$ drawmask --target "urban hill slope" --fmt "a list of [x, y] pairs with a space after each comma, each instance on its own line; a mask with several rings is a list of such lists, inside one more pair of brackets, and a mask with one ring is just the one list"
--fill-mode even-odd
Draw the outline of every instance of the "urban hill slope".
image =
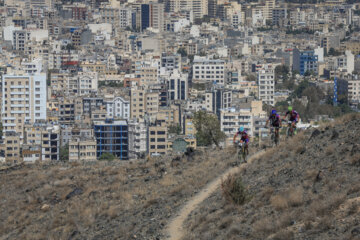
[[225, 200], [220, 189], [200, 205], [189, 217], [185, 227], [189, 233], [182, 239], [280, 239], [288, 240], [293, 239], [360, 239], [360, 115], [347, 115], [342, 118], [317, 130], [313, 130], [298, 135], [287, 143], [283, 143], [277, 148], [269, 151], [234, 177], [241, 177], [244, 185], [248, 191], [248, 201], [242, 205], [234, 205]]
[[191, 152], [182, 157], [168, 156], [152, 159], [145, 162], [99, 162], [95, 164], [67, 163], [36, 165], [25, 165], [10, 169], [0, 171], [0, 202], [1, 206], [0, 221], [0, 239], [137, 239], [164, 239], [163, 231], [170, 218], [175, 215], [186, 200], [197, 192], [206, 184], [229, 168], [235, 160], [231, 151], [215, 151], [208, 150]]

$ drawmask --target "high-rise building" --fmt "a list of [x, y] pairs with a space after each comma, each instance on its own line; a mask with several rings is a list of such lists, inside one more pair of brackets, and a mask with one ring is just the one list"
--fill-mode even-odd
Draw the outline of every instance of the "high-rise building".
[[170, 75], [170, 76], [168, 80], [168, 100], [187, 100], [188, 92], [188, 75], [184, 73], [181, 73], [179, 70], [175, 69]]
[[149, 26], [150, 28], [150, 5], [148, 4], [141, 4], [141, 30], [144, 30], [148, 28]]
[[220, 110], [222, 109], [231, 107], [232, 99], [232, 92], [231, 90], [227, 90], [223, 88], [214, 88], [210, 91], [207, 91], [205, 95], [206, 109], [208, 111], [212, 112], [218, 116], [219, 118], [220, 116]]
[[314, 50], [309, 50], [301, 51], [297, 49], [293, 49], [293, 70], [294, 70], [298, 71], [301, 75], [303, 75], [308, 72], [309, 73], [313, 73], [317, 74], [318, 72], [318, 55], [315, 54]]
[[117, 157], [121, 160], [128, 160], [129, 156], [128, 155], [128, 125], [126, 120], [121, 120], [115, 121], [111, 119], [108, 119], [104, 121], [94, 121], [94, 134], [96, 139], [97, 149], [97, 155], [98, 159], [103, 153], [108, 153], [112, 154]]
[[159, 31], [160, 32], [164, 30], [164, 12], [165, 8], [163, 3], [151, 3], [150, 6], [150, 27]]
[[274, 101], [275, 81], [274, 74], [274, 70], [270, 68], [266, 68], [268, 69], [262, 69], [258, 71], [258, 77], [259, 95], [259, 99], [263, 100], [266, 104], [274, 106], [275, 102]]
[[44, 73], [40, 75], [3, 75], [2, 94], [2, 118], [3, 130], [4, 132], [13, 131], [20, 133], [22, 139], [23, 135], [24, 123], [27, 122], [33, 123], [39, 120], [46, 120], [46, 108], [47, 104], [46, 83], [46, 77]]

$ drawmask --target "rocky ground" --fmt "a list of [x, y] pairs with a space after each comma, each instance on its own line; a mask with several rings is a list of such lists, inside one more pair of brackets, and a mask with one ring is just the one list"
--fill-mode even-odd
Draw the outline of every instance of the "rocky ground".
[[179, 209], [182, 204], [206, 184], [231, 166], [234, 160], [234, 152], [230, 150], [215, 151], [207, 150], [200, 150], [180, 157], [172, 156], [151, 159], [143, 162], [100, 162], [95, 164], [71, 163], [32, 165], [24, 165], [0, 171], [0, 203], [1, 207], [0, 220], [0, 239], [146, 239], [164, 239], [163, 229], [170, 219]]
[[285, 240], [294, 239], [360, 239], [360, 115], [348, 115], [343, 118], [318, 129], [299, 134], [286, 143], [282, 143], [278, 148], [269, 151], [262, 157], [256, 160], [238, 175], [231, 177], [235, 179], [242, 178], [244, 190], [242, 192], [246, 199], [244, 204], [235, 204], [225, 199], [224, 191], [220, 189], [191, 213], [185, 226], [187, 230], [186, 240], [195, 239], [281, 239]]

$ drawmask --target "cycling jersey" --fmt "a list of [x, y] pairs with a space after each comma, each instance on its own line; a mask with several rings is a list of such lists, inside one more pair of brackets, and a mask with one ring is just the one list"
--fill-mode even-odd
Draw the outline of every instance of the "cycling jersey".
[[294, 122], [298, 122], [299, 116], [299, 114], [294, 110], [292, 111], [290, 111], [286, 112], [285, 117], [288, 115], [290, 116], [289, 120], [293, 122], [296, 121]]
[[279, 115], [277, 114], [275, 115], [270, 115], [269, 119], [267, 120], [269, 120], [271, 125], [274, 127], [279, 127], [280, 125], [281, 120]]
[[249, 143], [249, 136], [245, 130], [241, 132], [239, 131], [235, 134], [234, 139], [234, 141], [239, 134], [241, 136], [241, 140], [247, 143], [248, 141]]

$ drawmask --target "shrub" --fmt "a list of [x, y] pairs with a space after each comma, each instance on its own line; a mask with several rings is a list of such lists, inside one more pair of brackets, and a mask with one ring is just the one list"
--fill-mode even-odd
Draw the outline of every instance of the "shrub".
[[243, 183], [241, 177], [232, 175], [229, 175], [226, 180], [222, 181], [221, 186], [223, 195], [225, 199], [235, 204], [240, 205], [241, 205], [250, 200], [250, 196], [247, 189], [246, 188]]

